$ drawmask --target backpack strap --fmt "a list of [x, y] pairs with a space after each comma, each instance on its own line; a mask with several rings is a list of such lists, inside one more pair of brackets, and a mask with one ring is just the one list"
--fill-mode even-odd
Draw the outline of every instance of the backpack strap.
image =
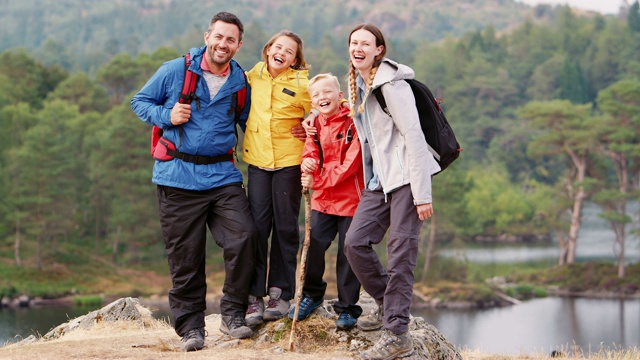
[[[319, 137], [319, 131], [316, 131], [316, 134], [314, 134], [313, 141], [317, 146], [318, 147], [319, 161], [319, 169], [321, 170], [323, 166], [324, 160], [323, 150], [321, 144]], [[317, 130], [317, 126], [315, 126], [317, 118], [319, 117], [315, 117], [314, 120], [314, 126]]]
[[389, 111], [385, 100], [381, 90], [382, 86], [379, 86], [373, 90], [373, 93], [380, 106], [387, 115], [391, 117], [391, 115]]
[[[244, 109], [246, 104], [247, 94], [247, 90], [248, 84], [246, 74], [243, 73], [244, 85], [241, 89], [236, 92], [232, 94], [231, 106], [229, 110], [229, 115], [234, 114], [234, 132], [237, 140], [239, 138], [239, 133], [238, 135], [237, 125], [239, 122], [240, 117]], [[237, 156], [237, 150], [238, 140], [234, 147], [233, 152], [235, 153], [236, 161], [240, 162]]]
[[[190, 104], [195, 98], [197, 109], [200, 109], [200, 102], [195, 94], [195, 90], [197, 85], [198, 79], [198, 74], [194, 72], [189, 69], [191, 62], [190, 54], [188, 51], [184, 56], [184, 71], [185, 71], [183, 84], [179, 98], [178, 102], [182, 104]], [[179, 139], [179, 143], [178, 147], [180, 147], [182, 142], [183, 134], [183, 129], [181, 125], [178, 129], [180, 134]]]
[[197, 105], [198, 110], [200, 107], [199, 100], [195, 94], [195, 90], [197, 85], [198, 79], [198, 74], [189, 70], [190, 64], [191, 64], [190, 53], [186, 53], [184, 56], [185, 62], [185, 71], [183, 84], [179, 99], [179, 103], [186, 104], [190, 104], [195, 98]]

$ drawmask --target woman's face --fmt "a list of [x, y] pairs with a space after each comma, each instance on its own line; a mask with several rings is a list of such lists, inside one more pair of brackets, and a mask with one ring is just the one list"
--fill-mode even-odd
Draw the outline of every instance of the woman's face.
[[267, 52], [268, 66], [269, 71], [273, 77], [277, 76], [286, 70], [296, 62], [296, 57], [298, 49], [298, 45], [296, 41], [287, 36], [281, 36], [276, 39]]
[[369, 70], [371, 69], [376, 58], [383, 50], [383, 46], [376, 46], [376, 39], [373, 33], [363, 29], [361, 29], [352, 33], [349, 43], [349, 52], [351, 61], [356, 70]]

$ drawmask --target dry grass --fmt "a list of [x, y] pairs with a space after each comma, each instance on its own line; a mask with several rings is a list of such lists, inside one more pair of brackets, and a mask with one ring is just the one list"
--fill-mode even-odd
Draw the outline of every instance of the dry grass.
[[[132, 322], [100, 323], [90, 330], [77, 330], [55, 340], [38, 342], [28, 345], [10, 344], [0, 349], [0, 359], [22, 360], [45, 359], [84, 359], [88, 360], [109, 359], [132, 360], [167, 359], [233, 359], [256, 360], [276, 359], [283, 360], [303, 359], [340, 360], [352, 359], [354, 355], [348, 351], [348, 336], [329, 330], [321, 330], [334, 328], [333, 320], [313, 317], [297, 324], [296, 337], [296, 352], [287, 352], [290, 332], [290, 325], [289, 321], [269, 323], [262, 327], [257, 339], [239, 340], [231, 340], [219, 332], [219, 317], [207, 317], [207, 335], [205, 350], [192, 353], [180, 352], [180, 339], [169, 324], [161, 320], [145, 320], [144, 325], [137, 325]], [[640, 349], [604, 349], [587, 355], [578, 351], [576, 355], [566, 356], [560, 358], [579, 360], [625, 360], [640, 359]], [[475, 350], [464, 350], [460, 352], [464, 360], [549, 360], [549, 354], [529, 354], [513, 355], [485, 354]], [[576, 353], [574, 349], [565, 353]], [[262, 337], [270, 340], [261, 341]]]

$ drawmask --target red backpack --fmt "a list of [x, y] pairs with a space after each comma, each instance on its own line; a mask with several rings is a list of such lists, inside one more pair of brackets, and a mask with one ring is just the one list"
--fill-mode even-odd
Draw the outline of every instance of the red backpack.
[[[233, 161], [233, 147], [227, 154], [216, 156], [191, 155], [177, 151], [175, 144], [167, 139], [162, 137], [163, 133], [163, 129], [154, 125], [151, 132], [151, 155], [156, 159], [162, 161], [167, 161], [178, 158], [184, 161], [200, 164], [210, 164], [225, 161]], [[179, 99], [179, 103], [184, 104], [190, 104], [194, 98], [198, 104], [199, 101], [195, 94], [195, 91], [198, 80], [198, 74], [189, 70], [189, 67], [191, 63], [190, 54], [186, 53], [184, 56], [185, 60], [185, 71], [184, 80]], [[235, 123], [237, 124], [244, 107], [246, 99], [246, 76], [245, 78], [245, 87], [234, 93], [233, 94], [231, 107], [229, 112], [235, 112]], [[179, 127], [180, 139], [182, 139], [182, 127]], [[238, 138], [237, 127], [233, 126], [236, 133], [236, 138]]]

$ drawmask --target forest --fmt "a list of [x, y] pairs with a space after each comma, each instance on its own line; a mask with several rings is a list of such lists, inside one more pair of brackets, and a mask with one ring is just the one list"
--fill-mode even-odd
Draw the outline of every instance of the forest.
[[[425, 259], [440, 242], [471, 242], [482, 238], [527, 240], [556, 238], [559, 244], [558, 264], [574, 264], [583, 207], [588, 202], [599, 205], [611, 231], [610, 241], [614, 250], [618, 277], [625, 276], [624, 250], [629, 246], [638, 246], [639, 218], [636, 207], [640, 194], [640, 9], [637, 0], [614, 16], [577, 11], [566, 6], [541, 5], [531, 8], [510, 0], [463, 1], [447, 7], [446, 2], [402, 1], [329, 2], [289, 1], [281, 2], [238, 0], [225, 9], [238, 14], [245, 23], [244, 45], [236, 58], [245, 69], [253, 67], [267, 38], [283, 27], [302, 35], [311, 76], [328, 71], [344, 80], [348, 65], [346, 39], [351, 27], [362, 21], [378, 23], [387, 36], [388, 56], [415, 69], [416, 75], [444, 100], [444, 110], [464, 151], [453, 165], [433, 178], [435, 217], [423, 228]], [[45, 271], [55, 265], [106, 260], [120, 267], [149, 265], [164, 257], [155, 189], [150, 179], [153, 160], [149, 153], [150, 128], [132, 113], [129, 101], [163, 62], [180, 56], [191, 47], [203, 46], [202, 36], [211, 17], [220, 7], [194, 12], [203, 2], [191, 2], [188, 9], [179, 1], [44, 1], [27, 0], [16, 4], [3, 1], [3, 36], [0, 45], [0, 189], [0, 254], [3, 263]], [[210, 257], [219, 254], [212, 244]]]

